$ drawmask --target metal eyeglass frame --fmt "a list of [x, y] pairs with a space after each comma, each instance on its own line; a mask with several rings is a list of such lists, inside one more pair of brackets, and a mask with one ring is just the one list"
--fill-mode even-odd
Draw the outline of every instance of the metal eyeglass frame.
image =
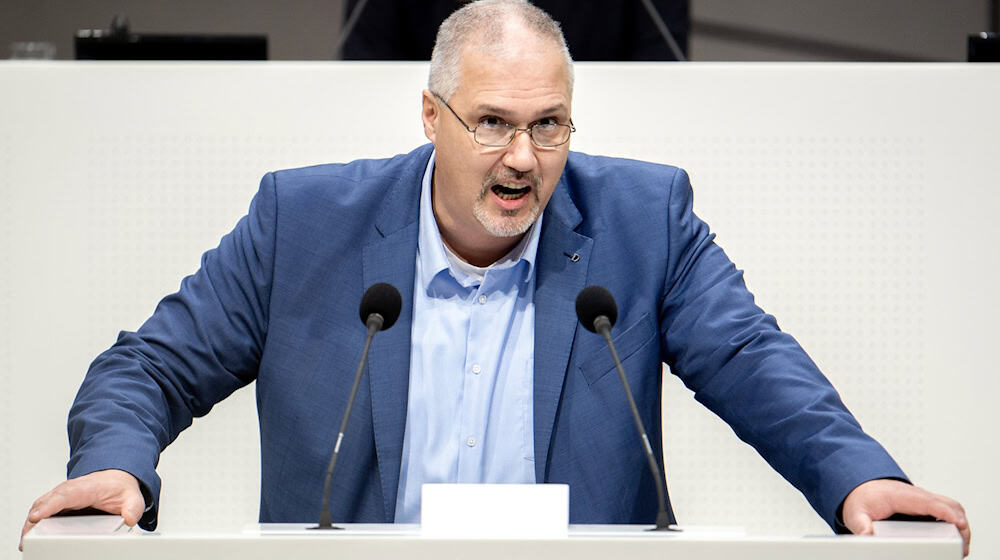
[[505, 144], [483, 144], [476, 136], [476, 130], [480, 127], [470, 128], [466, 123], [443, 98], [438, 93], [431, 92], [453, 115], [473, 137], [475, 142], [485, 147], [504, 147], [508, 146], [512, 143], [518, 132], [526, 132], [533, 145], [540, 148], [555, 148], [565, 144], [569, 141], [571, 134], [577, 130], [571, 119], [568, 125], [566, 124], [556, 123], [556, 126], [564, 127], [568, 128], [570, 132], [564, 141], [558, 144], [548, 145], [541, 144], [536, 141], [533, 134], [533, 129], [539, 124], [534, 124], [527, 128], [518, 128], [508, 123], [503, 125], [511, 130], [510, 137]]

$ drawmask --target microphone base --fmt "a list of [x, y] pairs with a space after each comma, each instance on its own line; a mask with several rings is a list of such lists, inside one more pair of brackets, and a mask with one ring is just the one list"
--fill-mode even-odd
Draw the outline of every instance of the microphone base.
[[674, 525], [671, 525], [669, 516], [665, 511], [661, 511], [657, 517], [655, 527], [649, 529], [646, 531], [682, 532], [682, 530]]
[[328, 526], [320, 525], [315, 526], [306, 528], [309, 530], [344, 530], [344, 528], [333, 525], [326, 525]]

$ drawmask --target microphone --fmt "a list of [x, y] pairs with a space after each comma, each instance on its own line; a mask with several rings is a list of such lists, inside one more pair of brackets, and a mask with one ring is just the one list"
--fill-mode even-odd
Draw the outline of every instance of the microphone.
[[323, 494], [323, 505], [318, 526], [311, 529], [343, 529], [332, 525], [329, 503], [332, 477], [353, 405], [367, 359], [372, 339], [376, 332], [390, 328], [399, 317], [402, 305], [401, 296], [396, 288], [386, 283], [376, 283], [367, 289], [362, 298], [360, 306], [360, 318], [368, 330], [361, 359], [358, 365], [346, 409], [326, 473]]
[[399, 291], [392, 285], [385, 283], [377, 283], [368, 288], [362, 298], [360, 306], [360, 319], [370, 331], [375, 325], [375, 331], [388, 329], [393, 325], [400, 315], [402, 303]]
[[588, 330], [602, 335], [607, 343], [610, 350], [627, 398], [628, 403], [654, 479], [657, 493], [659, 510], [653, 531], [680, 531], [680, 529], [670, 526], [674, 515], [667, 502], [665, 484], [653, 454], [649, 439], [641, 419], [621, 363], [610, 335], [611, 329], [617, 320], [618, 312], [616, 303], [611, 293], [601, 286], [591, 285], [581, 290], [576, 299], [576, 310], [579, 322]]

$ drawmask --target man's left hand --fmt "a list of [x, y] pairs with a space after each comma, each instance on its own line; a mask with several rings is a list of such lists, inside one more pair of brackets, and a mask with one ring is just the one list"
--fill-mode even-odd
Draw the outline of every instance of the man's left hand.
[[964, 509], [960, 503], [952, 499], [897, 480], [887, 479], [878, 479], [866, 482], [858, 486], [848, 495], [843, 504], [842, 514], [844, 525], [855, 534], [864, 535], [873, 535], [873, 521], [886, 519], [894, 514], [927, 515], [954, 524], [958, 529], [963, 539], [963, 554], [968, 556], [971, 533]]

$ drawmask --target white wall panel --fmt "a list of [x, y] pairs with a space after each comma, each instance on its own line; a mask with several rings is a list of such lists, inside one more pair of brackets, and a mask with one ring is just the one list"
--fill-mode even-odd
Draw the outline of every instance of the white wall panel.
[[[992, 482], [998, 455], [994, 431], [1000, 416], [992, 402], [1000, 389], [993, 352], [1000, 299], [994, 286], [1000, 273], [1000, 201], [995, 131], [1000, 121], [1000, 67], [988, 65], [644, 64], [579, 64], [574, 113], [573, 149], [677, 164], [689, 169], [695, 189], [695, 210], [713, 226], [719, 242], [742, 269], [760, 304], [804, 344], [869, 432], [885, 444], [917, 483], [963, 500], [977, 529], [973, 557], [1000, 555], [1000, 540], [989, 533], [1000, 518]], [[0, 476], [0, 533], [9, 535], [8, 555], [30, 501], [65, 477], [65, 414], [90, 360], [113, 342], [119, 329], [134, 330], [245, 211], [261, 175], [270, 169], [401, 153], [423, 142], [418, 94], [425, 80], [425, 64], [257, 63], [1, 63], [0, 70]], [[752, 533], [801, 534], [827, 530], [803, 499], [671, 377], [667, 377], [664, 416], [668, 475], [677, 513], [683, 523], [745, 525]], [[161, 458], [163, 529], [189, 529], [208, 524], [233, 528], [256, 518], [259, 464], [253, 389], [243, 389], [195, 424]]]

